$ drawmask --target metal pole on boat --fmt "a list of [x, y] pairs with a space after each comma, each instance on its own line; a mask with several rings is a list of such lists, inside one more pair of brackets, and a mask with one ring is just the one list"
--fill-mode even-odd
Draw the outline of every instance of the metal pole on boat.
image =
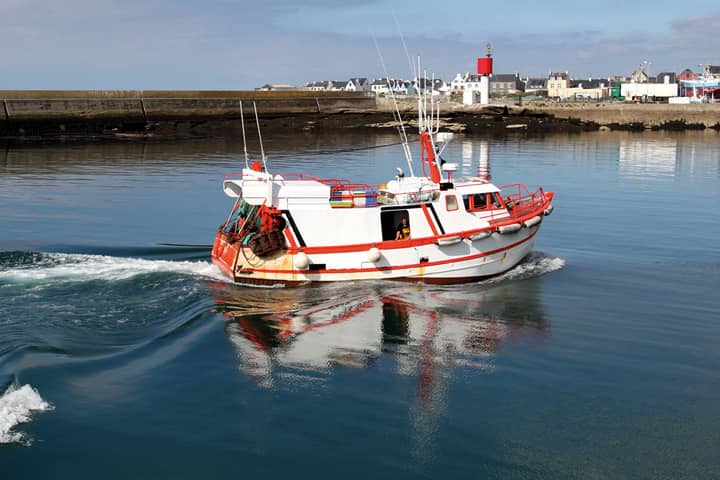
[[258, 114], [257, 113], [256, 103], [257, 102], [253, 101], [253, 105], [256, 122], [261, 151], [262, 160], [263, 162], [263, 166], [266, 173], [267, 171], [266, 159], [265, 155], [264, 150], [261, 133], [259, 122]]
[[245, 160], [246, 166], [249, 170], [249, 163], [247, 147], [245, 130], [244, 119], [243, 107], [242, 100], [239, 101], [241, 120], [241, 124], [243, 141], [244, 153]]
[[420, 78], [419, 76], [421, 72], [420, 67], [420, 58], [418, 55], [417, 62], [417, 73], [415, 81], [416, 81], [417, 96], [418, 102], [418, 128], [421, 133], [423, 129], [423, 118], [424, 116], [422, 106], [422, 93], [420, 83]]

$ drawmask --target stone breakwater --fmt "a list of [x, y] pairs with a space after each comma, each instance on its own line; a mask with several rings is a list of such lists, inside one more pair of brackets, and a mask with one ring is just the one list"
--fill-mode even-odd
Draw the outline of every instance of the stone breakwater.
[[[466, 106], [448, 102], [440, 103], [440, 118], [449, 128], [468, 132], [477, 132], [488, 131], [497, 132], [502, 130], [539, 132], [562, 131], [566, 132], [604, 130], [692, 130], [709, 128], [720, 130], [720, 104], [671, 105], [667, 104], [636, 104], [615, 102], [601, 103], [577, 103], [533, 102], [522, 105], [500, 104], [484, 106], [476, 105]], [[406, 99], [399, 103], [399, 109], [404, 117], [411, 118], [413, 113], [417, 108], [416, 102]], [[379, 110], [392, 110], [392, 104], [385, 99], [378, 99]]]
[[527, 107], [528, 111], [539, 112], [550, 115], [558, 119], [572, 119], [576, 121], [589, 123], [602, 127], [621, 130], [639, 130], [643, 129], [666, 130], [700, 129], [711, 128], [720, 130], [720, 104], [686, 104], [688, 105], [615, 103], [578, 104], [531, 104]]
[[[263, 130], [288, 129], [320, 130], [327, 129], [395, 129], [397, 125], [392, 112], [397, 108], [386, 98], [375, 98], [373, 94], [344, 92], [253, 92], [231, 91], [0, 91], [0, 143], [26, 143], [68, 141], [124, 141], [136, 139], [169, 139], [203, 136], [238, 136], [240, 131], [240, 101], [244, 107], [246, 125], [254, 124], [253, 102], [257, 108]], [[456, 103], [440, 102], [440, 119], [445, 128], [456, 132], [503, 134], [594, 131], [599, 129], [624, 130], [665, 129], [670, 130], [720, 128], [720, 105], [674, 105], [603, 103], [571, 104], [540, 102], [517, 105], [464, 106]], [[411, 126], [415, 125], [417, 103], [411, 96], [399, 101], [397, 107], [404, 121]]]

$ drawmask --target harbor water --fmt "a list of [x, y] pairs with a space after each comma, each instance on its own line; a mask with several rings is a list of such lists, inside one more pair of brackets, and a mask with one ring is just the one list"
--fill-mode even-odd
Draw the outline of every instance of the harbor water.
[[[720, 219], [720, 133], [704, 132], [599, 133], [491, 138], [457, 136], [442, 154], [446, 161], [458, 163], [458, 175], [490, 174], [497, 185], [521, 182], [555, 192], [555, 210], [543, 223], [533, 253], [514, 269], [497, 278], [453, 287], [393, 282], [355, 282], [288, 288], [257, 288], [234, 285], [209, 261], [209, 245], [233, 203], [221, 190], [222, 177], [244, 166], [242, 142], [225, 139], [0, 148], [0, 470], [4, 478], [308, 478], [493, 478], [514, 479], [621, 478], [645, 479], [720, 478]], [[390, 181], [398, 166], [408, 170], [395, 136], [378, 134], [301, 132], [267, 139], [268, 168], [275, 173], [305, 173], [366, 183]]]

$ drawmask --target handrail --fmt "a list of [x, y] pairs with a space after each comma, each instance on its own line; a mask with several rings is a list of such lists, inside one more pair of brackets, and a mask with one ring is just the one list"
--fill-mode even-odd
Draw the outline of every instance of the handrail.
[[[511, 217], [516, 218], [522, 217], [536, 210], [545, 204], [546, 198], [541, 186], [535, 192], [531, 193], [523, 183], [516, 184], [510, 184], [499, 187], [501, 191], [502, 197], [506, 207]], [[506, 194], [507, 189], [512, 190]]]

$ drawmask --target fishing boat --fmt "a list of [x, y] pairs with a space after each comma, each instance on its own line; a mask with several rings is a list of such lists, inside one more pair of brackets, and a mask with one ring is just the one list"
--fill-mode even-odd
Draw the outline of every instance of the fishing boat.
[[453, 136], [440, 130], [439, 110], [432, 99], [418, 95], [420, 162], [422, 174], [415, 175], [412, 155], [399, 111], [396, 116], [409, 176], [399, 167], [395, 176], [384, 184], [374, 185], [296, 173], [279, 175], [269, 172], [263, 150], [262, 161], [250, 162], [245, 149], [245, 166], [240, 173], [224, 176], [223, 191], [235, 201], [229, 215], [217, 231], [212, 250], [212, 261], [235, 282], [244, 284], [293, 285], [315, 282], [370, 280], [401, 280], [448, 284], [470, 282], [503, 273], [514, 267], [531, 252], [544, 218], [552, 212], [554, 194], [539, 188], [532, 192], [522, 183], [499, 186], [482, 177], [455, 178], [457, 164], [444, 162], [440, 155]]

